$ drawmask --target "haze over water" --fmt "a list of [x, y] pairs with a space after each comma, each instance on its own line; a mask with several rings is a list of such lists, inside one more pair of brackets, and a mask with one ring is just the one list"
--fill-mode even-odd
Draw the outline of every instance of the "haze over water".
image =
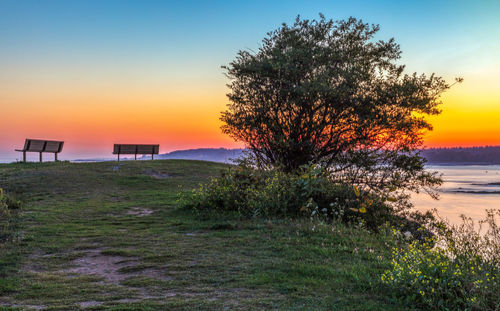
[[485, 218], [487, 209], [500, 209], [500, 165], [473, 166], [428, 166], [428, 170], [433, 170], [442, 173], [444, 182], [439, 191], [440, 196], [440, 200], [434, 200], [426, 194], [416, 194], [411, 197], [416, 209], [423, 211], [429, 210], [435, 208], [440, 216], [447, 218], [451, 223], [461, 223], [460, 217], [461, 213], [477, 221]]

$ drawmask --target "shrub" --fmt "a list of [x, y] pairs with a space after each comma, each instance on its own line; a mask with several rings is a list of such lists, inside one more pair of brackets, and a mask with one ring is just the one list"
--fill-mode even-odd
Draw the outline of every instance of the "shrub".
[[472, 220], [462, 215], [463, 222], [460, 226], [443, 225], [437, 229], [433, 238], [428, 238], [426, 242], [422, 243], [414, 241], [408, 245], [393, 250], [392, 269], [381, 276], [382, 282], [390, 286], [400, 299], [408, 303], [416, 304], [422, 308], [432, 310], [500, 310], [500, 260], [498, 256], [500, 252], [500, 230], [495, 221], [495, 216], [500, 216], [500, 209], [495, 212], [488, 211], [487, 218], [479, 223], [478, 229]]
[[256, 217], [319, 217], [331, 220], [341, 220], [345, 222], [361, 221], [369, 228], [375, 230], [381, 225], [388, 221], [392, 223], [400, 218], [396, 217], [392, 208], [381, 198], [359, 189], [355, 186], [340, 182], [335, 182], [325, 170], [318, 166], [302, 166], [298, 172], [287, 173], [277, 169], [256, 169], [246, 161], [242, 161], [240, 164], [229, 169], [183, 198], [183, 205], [199, 211], [235, 212], [243, 216]]
[[2, 188], [0, 188], [0, 242], [6, 238], [9, 226], [12, 220], [12, 216], [11, 214], [12, 210], [16, 210], [20, 208], [21, 202], [12, 198], [12, 197], [5, 194]]

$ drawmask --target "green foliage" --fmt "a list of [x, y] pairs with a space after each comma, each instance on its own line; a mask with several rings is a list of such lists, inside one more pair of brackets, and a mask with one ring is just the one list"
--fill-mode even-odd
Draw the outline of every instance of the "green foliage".
[[8, 235], [9, 227], [12, 221], [12, 210], [18, 210], [21, 206], [21, 202], [12, 198], [12, 197], [6, 194], [2, 188], [0, 188], [0, 242], [5, 239]]
[[404, 66], [398, 61], [401, 53], [400, 48], [393, 38], [386, 40], [374, 40], [380, 28], [352, 17], [346, 20], [334, 21], [321, 15], [319, 20], [298, 19], [291, 25], [283, 24], [277, 29], [268, 33], [257, 52], [240, 51], [234, 61], [224, 67], [230, 80], [228, 97], [231, 103], [221, 117], [224, 124], [221, 130], [236, 140], [244, 142], [260, 167], [279, 167], [289, 173], [308, 163], [320, 164], [339, 176], [337, 179], [353, 180], [352, 184], [362, 184], [366, 190], [382, 191], [395, 186], [399, 189], [417, 190], [421, 188], [431, 188], [441, 182], [436, 176], [425, 172], [424, 163], [418, 152], [422, 144], [423, 133], [433, 128], [424, 117], [439, 113], [440, 95], [450, 87], [441, 77], [404, 73]]
[[[495, 215], [493, 211], [489, 211], [486, 220], [480, 223], [479, 231], [474, 225], [471, 219], [463, 217], [463, 223], [459, 226], [443, 226], [437, 230], [436, 235], [424, 243], [413, 242], [407, 245], [393, 250], [392, 269], [383, 274], [381, 278], [382, 282], [390, 286], [392, 291], [396, 293], [401, 300], [429, 310], [500, 310], [500, 260], [498, 256], [500, 252], [500, 231], [498, 226], [495, 222]], [[488, 230], [482, 233], [481, 228], [484, 223], [488, 224]], [[496, 216], [500, 216], [499, 209]]]
[[288, 173], [278, 169], [263, 170], [253, 168], [247, 161], [241, 163], [227, 170], [182, 198], [182, 204], [187, 207], [191, 207], [199, 211], [238, 212], [240, 215], [254, 217], [309, 217], [348, 222], [362, 222], [369, 228], [374, 230], [387, 221], [391, 222], [397, 219], [391, 207], [382, 199], [351, 185], [332, 181], [326, 171], [319, 166], [307, 165], [300, 168], [298, 172]]
[[13, 209], [19, 209], [21, 206], [21, 202], [22, 201], [13, 199], [12, 196], [7, 195], [1, 187], [0, 190], [0, 206], [1, 208], [6, 210], [8, 209], [12, 210]]
[[15, 229], [17, 211], [21, 208], [21, 202], [12, 198], [11, 196], [6, 194], [2, 188], [0, 188], [0, 252], [4, 252], [0, 258], [0, 295], [4, 293], [13, 291], [18, 285], [17, 279], [6, 277], [6, 274], [9, 269], [9, 265], [5, 263], [2, 257], [8, 257], [13, 255], [10, 252], [3, 249], [4, 243], [11, 238], [14, 233]]
[[277, 29], [268, 33], [257, 51], [240, 51], [231, 63], [223, 67], [229, 79], [228, 109], [222, 113], [222, 131], [236, 140], [244, 142], [252, 155], [255, 165], [263, 169], [278, 168], [286, 172], [293, 172], [310, 163], [320, 165], [329, 171], [336, 183], [354, 185], [379, 197], [387, 196], [391, 189], [398, 189], [393, 206], [402, 209], [409, 208], [408, 191], [424, 191], [436, 197], [435, 187], [442, 183], [437, 173], [425, 171], [425, 161], [420, 155], [424, 133], [433, 129], [426, 116], [439, 114], [440, 95], [450, 87], [441, 77], [405, 73], [405, 66], [399, 62], [401, 51], [394, 39], [375, 40], [380, 27], [352, 18], [336, 21], [326, 18], [321, 14], [318, 20], [297, 19], [292, 25], [283, 24]]

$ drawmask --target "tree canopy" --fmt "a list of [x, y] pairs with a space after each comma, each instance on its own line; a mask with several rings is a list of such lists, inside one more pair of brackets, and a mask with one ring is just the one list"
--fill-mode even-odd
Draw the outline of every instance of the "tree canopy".
[[338, 172], [343, 172], [345, 178], [356, 178], [355, 182], [380, 186], [380, 184], [410, 188], [417, 185], [430, 185], [440, 182], [431, 174], [426, 174], [423, 169], [423, 160], [418, 155], [418, 149], [422, 144], [423, 133], [433, 128], [425, 116], [439, 114], [439, 95], [450, 86], [440, 77], [405, 73], [405, 66], [398, 63], [401, 53], [400, 48], [393, 38], [386, 41], [374, 39], [380, 26], [365, 23], [355, 18], [337, 21], [328, 20], [321, 14], [319, 20], [296, 19], [293, 25], [282, 24], [279, 28], [267, 34], [257, 52], [239, 51], [235, 60], [224, 68], [230, 80], [229, 105], [220, 118], [224, 123], [221, 130], [236, 140], [244, 142], [261, 165], [281, 168], [286, 171], [294, 171], [304, 164], [313, 163], [319, 164]]

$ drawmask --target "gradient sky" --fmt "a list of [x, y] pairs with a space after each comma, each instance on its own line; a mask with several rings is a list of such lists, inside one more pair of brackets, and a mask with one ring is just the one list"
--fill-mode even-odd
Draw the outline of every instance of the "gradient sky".
[[50, 1], [0, 0], [0, 160], [21, 158], [13, 149], [22, 147], [25, 138], [61, 139], [67, 141], [61, 159], [110, 156], [113, 143], [160, 143], [160, 152], [199, 147], [237, 147], [242, 146], [221, 133], [219, 115], [226, 105], [227, 80], [220, 66], [229, 63], [240, 49], [256, 50], [267, 32], [276, 28], [283, 22], [292, 23], [298, 13], [305, 18], [317, 18], [320, 11], [328, 18], [341, 19], [353, 16], [382, 26], [377, 39], [395, 38], [403, 52], [401, 62], [407, 65], [408, 72], [435, 73], [452, 82], [458, 75], [466, 80], [443, 95], [443, 114], [432, 119], [435, 130], [426, 136], [426, 146], [500, 145], [500, 1], [221, 1]]

